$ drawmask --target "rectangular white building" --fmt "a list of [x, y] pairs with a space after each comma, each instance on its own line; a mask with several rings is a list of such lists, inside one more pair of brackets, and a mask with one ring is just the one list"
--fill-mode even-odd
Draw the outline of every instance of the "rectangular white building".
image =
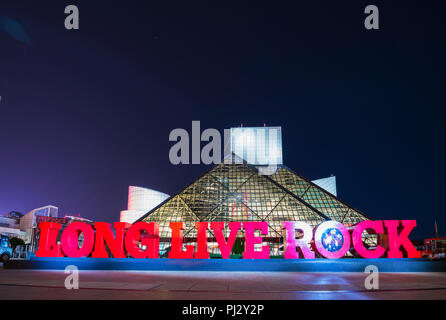
[[231, 128], [231, 152], [243, 159], [248, 163], [252, 165], [279, 165], [283, 164], [282, 149], [282, 142], [281, 127], [238, 127], [236, 128]]

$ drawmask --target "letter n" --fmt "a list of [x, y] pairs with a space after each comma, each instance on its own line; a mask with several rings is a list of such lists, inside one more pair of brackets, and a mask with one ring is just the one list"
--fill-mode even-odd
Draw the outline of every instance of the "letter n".
[[124, 238], [126, 229], [131, 225], [127, 224], [129, 223], [119, 222], [114, 223], [114, 227], [116, 231], [116, 236], [114, 236], [109, 224], [104, 222], [98, 222], [94, 223], [96, 231], [95, 242], [95, 247], [92, 253], [92, 258], [108, 258], [109, 255], [105, 248], [105, 243], [107, 244], [114, 258], [126, 258], [126, 255], [124, 251]]

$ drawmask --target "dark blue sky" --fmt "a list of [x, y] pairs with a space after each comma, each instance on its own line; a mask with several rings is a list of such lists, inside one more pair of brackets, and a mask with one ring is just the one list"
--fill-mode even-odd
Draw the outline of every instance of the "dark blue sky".
[[[120, 210], [126, 208], [128, 185], [140, 185], [173, 194], [208, 169], [204, 165], [173, 166], [168, 161], [169, 131], [178, 127], [190, 130], [192, 120], [200, 120], [203, 128], [222, 129], [239, 126], [282, 125], [285, 164], [308, 179], [337, 175], [339, 198], [377, 219], [416, 219], [419, 225], [414, 234], [421, 237], [433, 235], [433, 220], [438, 219], [441, 234], [445, 235], [446, 221], [443, 205], [445, 184], [444, 102], [445, 82], [445, 45], [444, 8], [436, 1], [307, 1], [271, 2], [211, 1], [193, 2], [125, 1], [115, 5], [110, 1], [31, 1], [18, 1], [0, 4], [0, 195], [0, 214], [15, 210], [25, 212], [36, 207], [51, 204], [58, 206], [61, 214], [78, 214], [99, 221], [117, 222]], [[64, 6], [75, 3], [80, 8], [80, 31], [67, 31], [64, 27]], [[373, 3], [380, 8], [380, 30], [368, 31], [363, 27], [364, 7]]]

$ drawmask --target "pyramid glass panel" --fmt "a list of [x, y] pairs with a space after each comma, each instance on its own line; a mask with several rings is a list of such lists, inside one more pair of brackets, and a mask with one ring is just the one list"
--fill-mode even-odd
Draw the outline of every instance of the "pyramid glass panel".
[[366, 216], [355, 209], [345, 204], [335, 197], [320, 187], [310, 182], [296, 174], [287, 168], [282, 167], [270, 178], [272, 179], [285, 187], [298, 197], [314, 208], [318, 211], [325, 215], [330, 219], [342, 222], [345, 217], [349, 215], [348, 222], [354, 224], [364, 220], [369, 220]]

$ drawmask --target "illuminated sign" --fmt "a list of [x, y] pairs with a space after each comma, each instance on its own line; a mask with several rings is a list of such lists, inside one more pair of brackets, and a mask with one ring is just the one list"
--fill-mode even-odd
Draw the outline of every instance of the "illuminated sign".
[[[389, 258], [421, 258], [421, 252], [417, 251], [408, 237], [410, 233], [416, 225], [416, 220], [395, 220], [363, 221], [349, 229], [339, 222], [330, 220], [320, 224], [313, 230], [308, 224], [298, 221], [283, 221], [284, 239], [284, 259], [295, 259], [300, 258], [311, 259], [317, 256], [330, 259], [344, 258], [348, 251], [354, 251], [362, 258], [379, 258], [385, 256]], [[68, 225], [62, 232], [60, 244], [56, 241], [62, 225], [55, 222], [41, 222], [39, 226], [41, 230], [39, 248], [35, 256], [42, 257], [61, 257], [124, 258], [128, 257], [139, 258], [159, 258], [159, 227], [157, 223], [138, 222], [132, 225], [122, 222], [114, 223], [114, 232], [108, 223], [102, 222], [96, 222], [93, 226], [83, 222], [74, 222]], [[223, 222], [196, 222], [195, 226], [197, 230], [196, 245], [183, 245], [183, 222], [170, 222], [171, 234], [171, 247], [167, 258], [180, 259], [209, 259], [208, 239], [216, 240], [223, 259], [229, 258], [239, 231], [243, 229], [245, 238], [245, 250], [243, 254], [243, 259], [268, 259], [270, 254], [268, 245], [262, 245], [265, 239], [261, 235], [268, 235], [268, 223], [264, 221], [250, 222], [229, 222], [228, 226], [230, 231], [229, 237], [226, 239], [223, 232], [225, 226]], [[387, 239], [385, 244], [381, 243], [374, 247], [366, 247], [363, 241], [364, 232], [383, 236]], [[212, 231], [216, 238], [208, 238], [207, 232]], [[79, 247], [79, 237], [82, 233], [84, 242]], [[297, 239], [296, 232], [300, 235]]]
[[54, 222], [64, 224], [69, 220], [64, 217], [64, 218], [53, 217], [49, 216], [44, 216], [36, 215], [35, 218], [36, 224], [38, 225], [42, 222]]

